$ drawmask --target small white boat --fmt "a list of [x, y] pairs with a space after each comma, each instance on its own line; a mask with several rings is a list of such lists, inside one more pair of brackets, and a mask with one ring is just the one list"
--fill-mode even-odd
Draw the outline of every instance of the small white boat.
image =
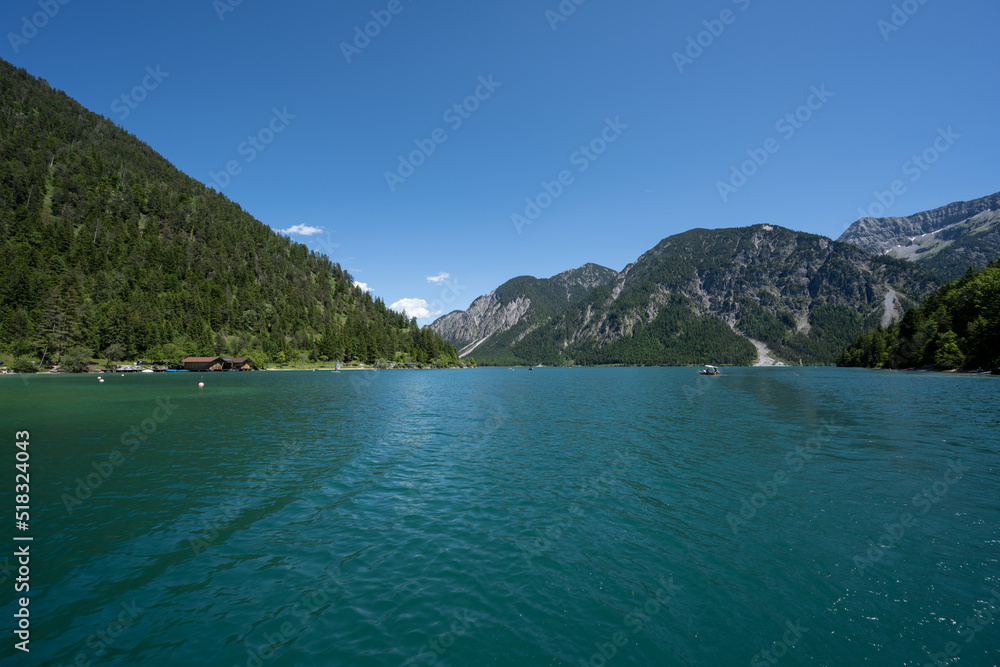
[[715, 366], [710, 365], [706, 365], [704, 369], [697, 371], [703, 375], [721, 375], [719, 369]]

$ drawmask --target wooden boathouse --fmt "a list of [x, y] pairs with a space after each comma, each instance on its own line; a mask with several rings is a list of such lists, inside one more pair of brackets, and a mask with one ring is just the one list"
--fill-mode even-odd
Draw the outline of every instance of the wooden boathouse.
[[253, 363], [249, 358], [241, 357], [234, 358], [212, 357], [187, 357], [183, 361], [184, 368], [189, 371], [238, 371], [253, 370]]
[[223, 370], [223, 359], [220, 357], [187, 357], [182, 362], [186, 370], [191, 371], [219, 371]]

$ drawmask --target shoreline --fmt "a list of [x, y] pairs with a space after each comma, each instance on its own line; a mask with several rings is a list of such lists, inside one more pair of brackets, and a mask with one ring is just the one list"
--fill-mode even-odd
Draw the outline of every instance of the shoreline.
[[[605, 365], [535, 366], [484, 365], [461, 367], [433, 368], [376, 368], [342, 367], [340, 371], [348, 372], [371, 371], [400, 371], [488, 369], [567, 368], [579, 369], [588, 368], [685, 368], [689, 369], [700, 368], [700, 365], [667, 366], [609, 364]], [[989, 370], [981, 371], [955, 369], [943, 370], [931, 368], [876, 368], [845, 367], [869, 371], [988, 376], [996, 376], [1000, 374]], [[273, 367], [251, 371], [174, 371], [203, 375], [256, 372], [339, 372], [330, 367]], [[57, 372], [19, 373], [14, 372], [0, 373], [0, 377], [8, 376], [17, 377], [43, 377], [105, 375], [123, 375], [116, 371], [90, 370], [83, 373]], [[719, 369], [756, 368], [798, 370], [805, 368], [842, 368], [835, 365], [798, 366], [780, 365], [769, 366], [753, 364], [755, 365], [720, 365]], [[167, 375], [164, 371], [145, 373], [130, 371], [124, 375]]]

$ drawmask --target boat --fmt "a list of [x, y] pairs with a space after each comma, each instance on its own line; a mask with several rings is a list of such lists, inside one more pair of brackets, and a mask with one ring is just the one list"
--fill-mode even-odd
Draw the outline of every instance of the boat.
[[706, 365], [704, 369], [697, 371], [703, 375], [722, 375], [717, 367], [710, 365]]

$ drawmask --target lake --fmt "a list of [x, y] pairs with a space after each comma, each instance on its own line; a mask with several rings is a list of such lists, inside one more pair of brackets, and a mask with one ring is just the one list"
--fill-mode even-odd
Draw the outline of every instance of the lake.
[[[690, 368], [477, 369], [473, 370], [144, 374], [0, 378], [8, 547], [0, 554], [4, 633], [0, 659], [9, 665], [518, 665], [851, 665], [998, 664], [1000, 657], [1000, 457], [1000, 378], [831, 368], [723, 368], [722, 376], [703, 378]], [[30, 523], [22, 532], [13, 521], [17, 431], [29, 431]], [[15, 649], [14, 618], [23, 595], [30, 597], [30, 655]], [[16, 548], [30, 546], [30, 591], [15, 594]]]

